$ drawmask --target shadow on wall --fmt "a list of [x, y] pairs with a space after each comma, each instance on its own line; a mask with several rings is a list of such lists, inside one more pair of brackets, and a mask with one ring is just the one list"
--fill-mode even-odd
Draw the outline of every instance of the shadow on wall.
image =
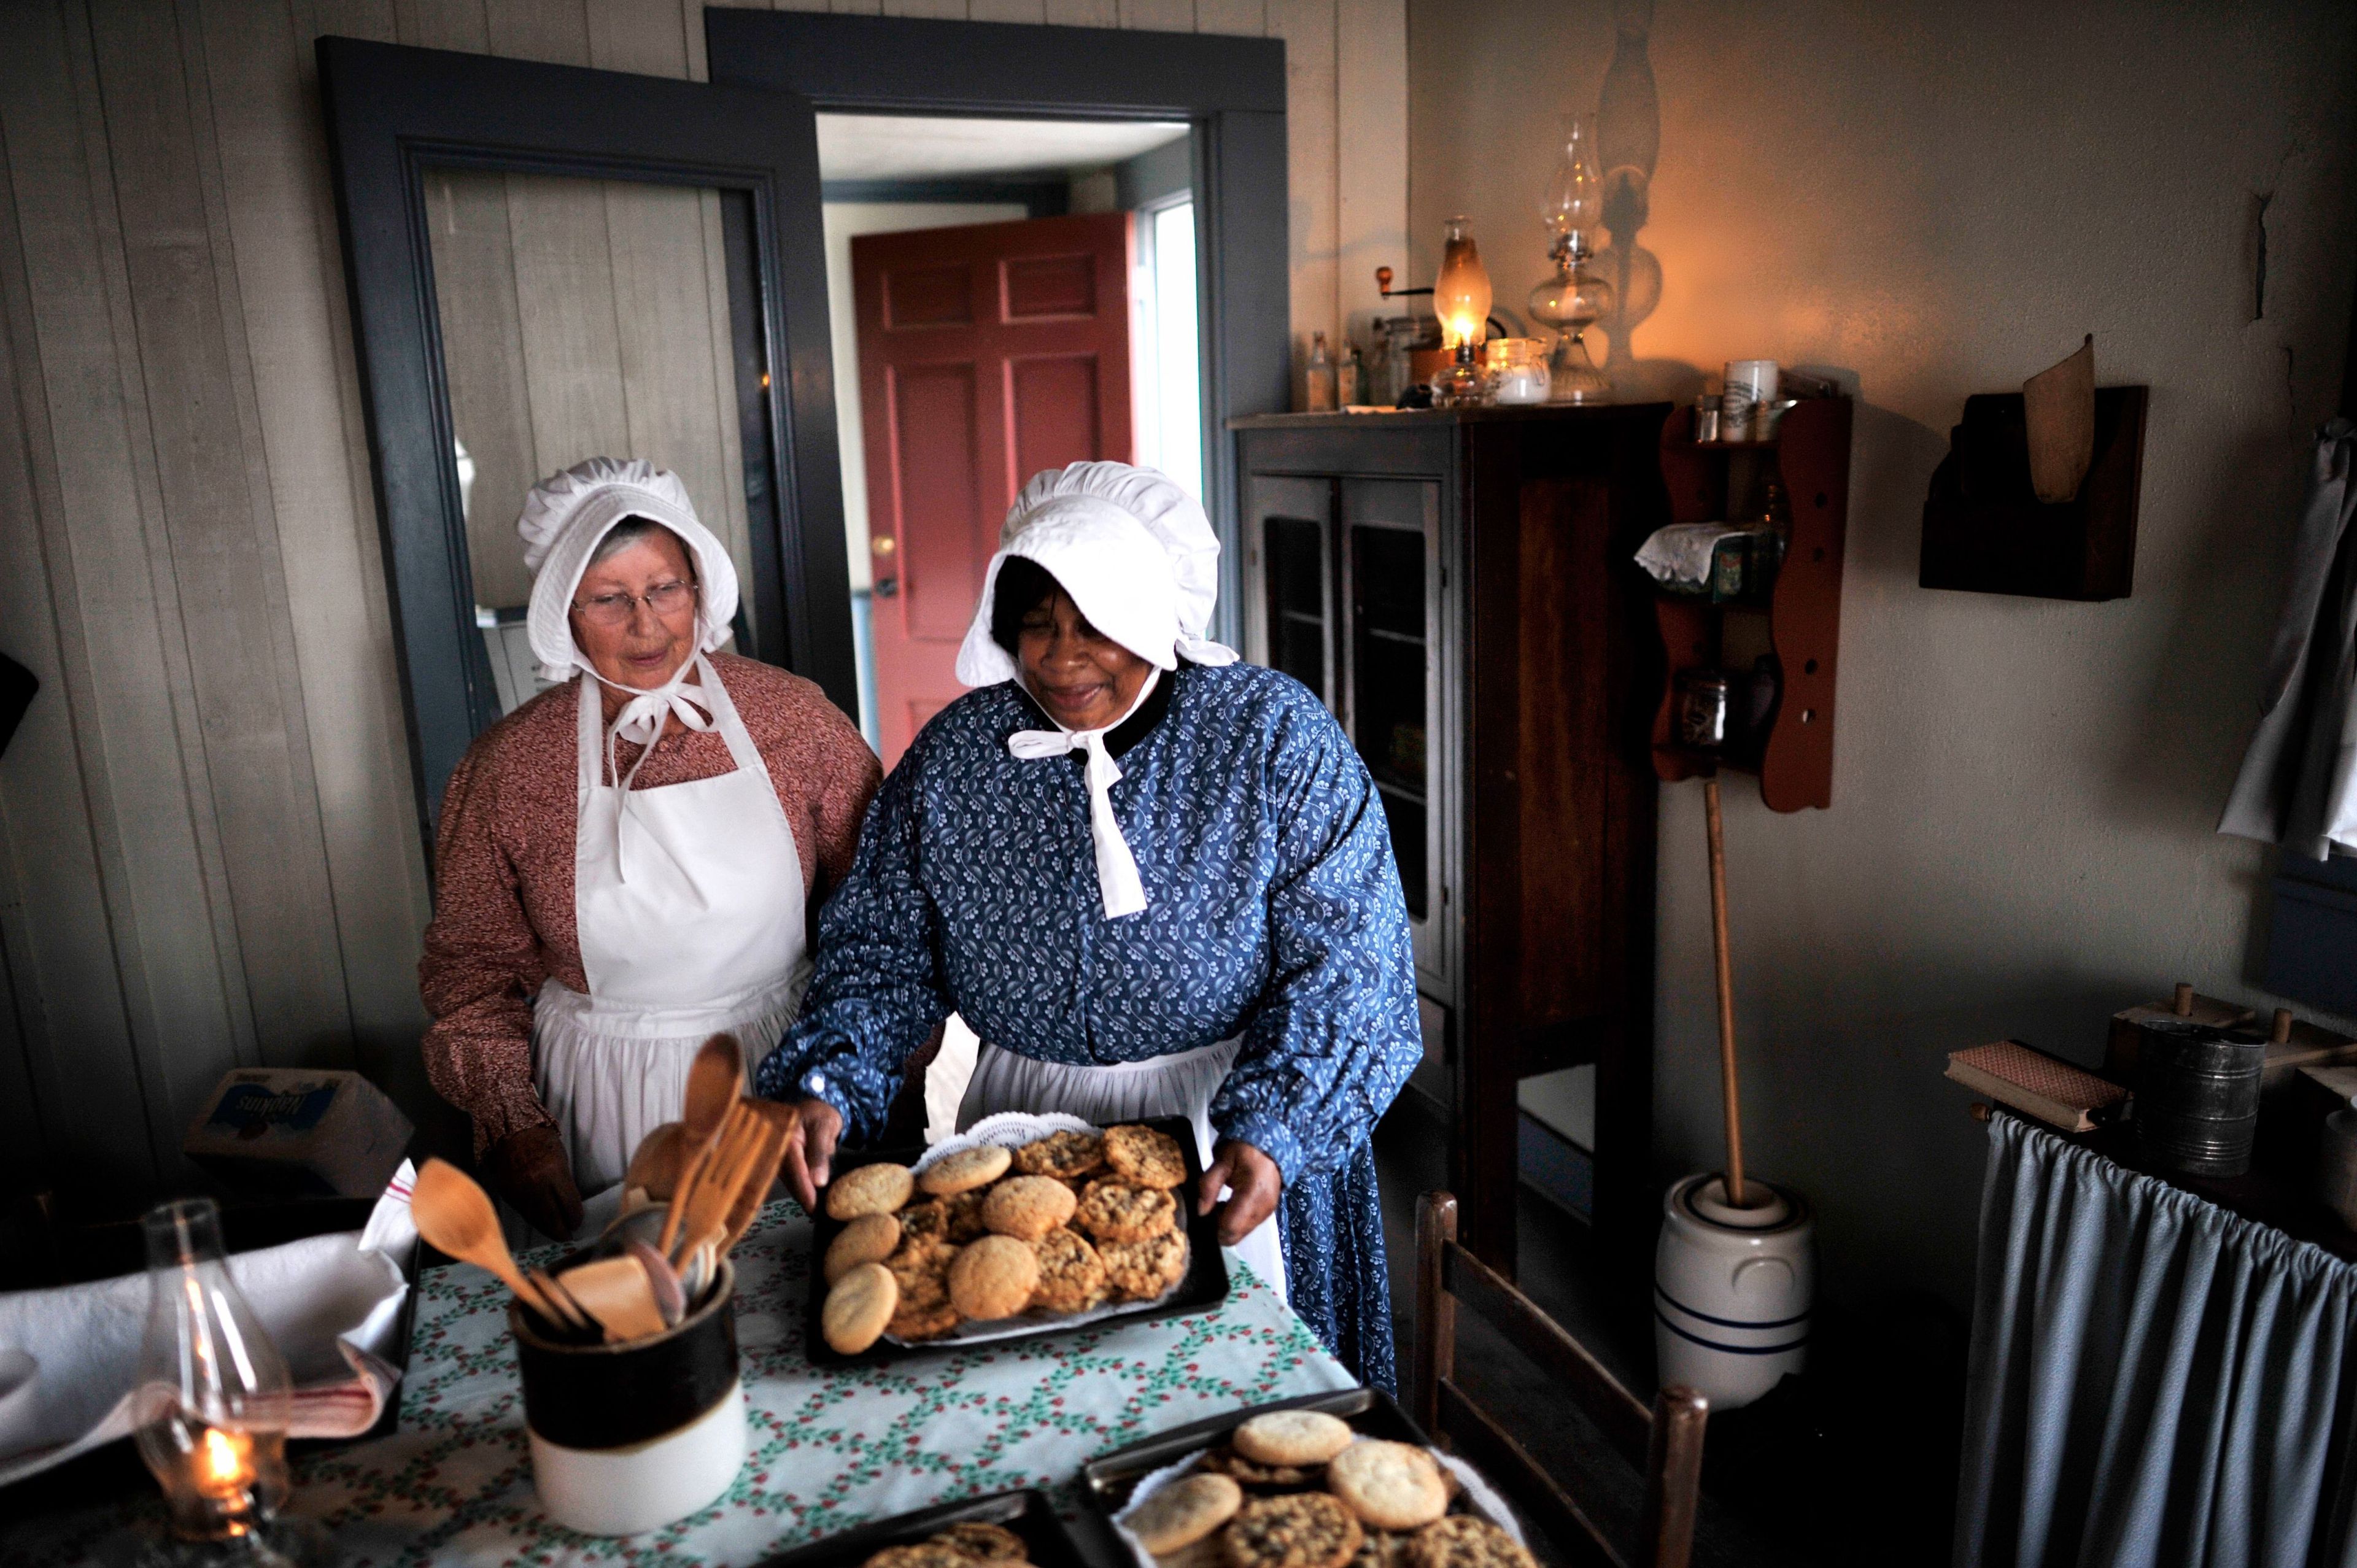
[[1592, 265], [1612, 285], [1611, 306], [1598, 323], [1609, 337], [1607, 370], [1618, 382], [1637, 366], [1630, 342], [1631, 333], [1660, 306], [1663, 274], [1658, 258], [1637, 242], [1650, 212], [1650, 184], [1658, 164], [1661, 138], [1659, 99], [1647, 49], [1655, 0], [1614, 0], [1616, 47], [1600, 91], [1598, 115], [1598, 152], [1604, 167], [1604, 223], [1612, 242], [1597, 253]]

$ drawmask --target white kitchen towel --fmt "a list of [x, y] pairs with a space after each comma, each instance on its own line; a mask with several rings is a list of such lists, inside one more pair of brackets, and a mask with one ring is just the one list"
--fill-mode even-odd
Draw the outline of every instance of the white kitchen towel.
[[[415, 1232], [407, 1210], [414, 1169], [405, 1160], [362, 1231], [317, 1236], [230, 1257], [230, 1273], [285, 1358], [296, 1387], [290, 1436], [353, 1437], [373, 1427], [400, 1373], [385, 1358], [393, 1355]], [[0, 1486], [9, 1485], [131, 1432], [132, 1402], [151, 1287], [144, 1273], [85, 1284], [0, 1294], [0, 1349], [20, 1349], [38, 1362], [29, 1399], [11, 1401], [0, 1413]]]

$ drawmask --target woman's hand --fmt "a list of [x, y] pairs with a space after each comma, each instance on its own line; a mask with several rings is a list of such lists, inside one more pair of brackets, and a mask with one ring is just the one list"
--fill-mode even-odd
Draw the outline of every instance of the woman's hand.
[[832, 1158], [843, 1126], [842, 1117], [829, 1103], [814, 1098], [802, 1098], [796, 1102], [801, 1112], [798, 1124], [787, 1142], [781, 1171], [790, 1191], [807, 1212], [814, 1216], [818, 1213], [817, 1189], [828, 1183]]
[[1198, 1214], [1209, 1214], [1218, 1203], [1222, 1187], [1230, 1188], [1230, 1197], [1221, 1208], [1218, 1237], [1222, 1245], [1234, 1246], [1273, 1214], [1282, 1192], [1283, 1179], [1275, 1160], [1255, 1146], [1237, 1140], [1221, 1140], [1215, 1146], [1213, 1162], [1201, 1177], [1198, 1199]]
[[492, 1189], [543, 1234], [557, 1240], [570, 1239], [582, 1224], [583, 1206], [562, 1135], [554, 1125], [543, 1124], [511, 1133], [488, 1147], [483, 1157], [484, 1173]]

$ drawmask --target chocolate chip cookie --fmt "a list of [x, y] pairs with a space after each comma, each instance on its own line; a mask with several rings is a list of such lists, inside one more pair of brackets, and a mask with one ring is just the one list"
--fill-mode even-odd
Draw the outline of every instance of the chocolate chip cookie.
[[1238, 1454], [1232, 1446], [1223, 1444], [1206, 1453], [1200, 1460], [1198, 1467], [1205, 1472], [1227, 1475], [1247, 1489], [1261, 1490], [1300, 1487], [1321, 1482], [1320, 1467], [1313, 1466], [1268, 1466]]
[[862, 1568], [972, 1568], [972, 1560], [955, 1549], [933, 1540], [921, 1542], [887, 1547], [866, 1559]]
[[[1245, 1503], [1222, 1533], [1223, 1552], [1229, 1568], [1342, 1568], [1358, 1551], [1364, 1534], [1358, 1520], [1340, 1500], [1323, 1493], [1297, 1493], [1256, 1498]], [[1448, 1564], [1446, 1568], [1468, 1568], [1471, 1565]]]
[[1032, 1298], [1033, 1305], [1049, 1312], [1073, 1313], [1087, 1310], [1103, 1303], [1111, 1289], [1103, 1260], [1088, 1240], [1068, 1228], [1051, 1230], [1031, 1243], [1039, 1265], [1039, 1281]]
[[1122, 1300], [1155, 1300], [1184, 1276], [1188, 1259], [1187, 1242], [1181, 1234], [1166, 1230], [1138, 1242], [1101, 1241], [1097, 1249], [1108, 1283]]
[[1537, 1568], [1532, 1554], [1499, 1527], [1468, 1513], [1445, 1517], [1422, 1529], [1407, 1540], [1407, 1557], [1412, 1568]]
[[1109, 1128], [1103, 1135], [1103, 1159], [1119, 1178], [1134, 1186], [1165, 1190], [1178, 1187], [1186, 1180], [1187, 1167], [1181, 1146], [1171, 1137], [1157, 1129], [1135, 1124]]
[[1173, 1230], [1177, 1216], [1176, 1201], [1169, 1191], [1106, 1179], [1092, 1181], [1080, 1197], [1075, 1214], [1076, 1222], [1101, 1241], [1139, 1241]]
[[931, 1543], [946, 1545], [976, 1561], [985, 1563], [1020, 1563], [1028, 1560], [1028, 1547], [1020, 1536], [1004, 1527], [982, 1522], [964, 1522], [951, 1526], [929, 1538]]
[[1063, 1131], [1051, 1133], [1014, 1151], [1014, 1168], [1024, 1174], [1052, 1176], [1062, 1179], [1084, 1176], [1099, 1170], [1103, 1165], [1103, 1135], [1093, 1132]]

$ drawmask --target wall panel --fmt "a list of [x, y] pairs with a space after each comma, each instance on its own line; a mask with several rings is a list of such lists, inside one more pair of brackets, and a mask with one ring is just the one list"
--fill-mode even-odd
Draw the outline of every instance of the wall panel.
[[[14, 1182], [43, 1156], [102, 1206], [188, 1182], [176, 1148], [196, 1098], [240, 1062], [357, 1062], [423, 1118], [435, 1110], [417, 1065], [414, 964], [429, 897], [407, 785], [406, 736], [311, 50], [323, 32], [701, 80], [708, 72], [698, 0], [19, 0], [0, 70], [0, 649], [37, 671], [44, 685], [0, 772], [0, 1175]], [[662, 212], [582, 182], [516, 181], [465, 220], [491, 281], [468, 306], [519, 373], [501, 390], [516, 450], [478, 453], [488, 484], [478, 551], [512, 559], [512, 504], [532, 478], [591, 449], [664, 451], [734, 548], [746, 535], [716, 199], [678, 192]], [[784, 8], [1281, 35], [1294, 42], [1295, 328], [1333, 330], [1350, 296], [1335, 272], [1362, 211], [1384, 206], [1384, 164], [1345, 169], [1358, 142], [1405, 133], [1405, 61], [1351, 42], [1401, 28], [1405, 0], [773, 0]], [[660, 366], [664, 384], [642, 393], [622, 368]]]

